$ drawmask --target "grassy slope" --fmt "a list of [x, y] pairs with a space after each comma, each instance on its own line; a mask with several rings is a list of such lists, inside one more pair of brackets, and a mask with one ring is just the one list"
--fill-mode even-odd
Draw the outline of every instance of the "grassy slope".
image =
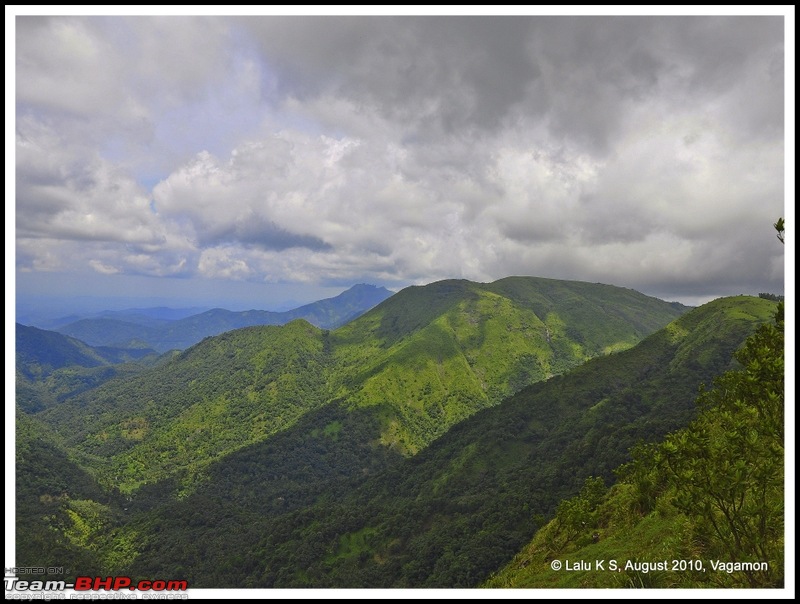
[[478, 410], [493, 405], [524, 386], [552, 377], [599, 355], [630, 347], [686, 310], [618, 287], [517, 276], [486, 285], [462, 281], [444, 281], [420, 288], [407, 288], [357, 321], [331, 334], [345, 378], [337, 395], [355, 406], [389, 403], [392, 410], [386, 417], [382, 442], [406, 453], [415, 453], [453, 425]]

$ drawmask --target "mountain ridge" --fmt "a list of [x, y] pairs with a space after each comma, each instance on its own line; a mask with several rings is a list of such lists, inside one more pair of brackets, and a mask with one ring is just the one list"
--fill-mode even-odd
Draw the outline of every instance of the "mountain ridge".
[[[623, 587], [783, 587], [784, 579], [784, 365], [783, 313], [780, 308], [773, 323], [763, 324], [736, 353], [737, 366], [716, 378], [711, 389], [702, 390], [697, 400], [698, 418], [660, 441], [632, 449], [631, 461], [613, 470], [619, 480], [605, 492], [596, 479], [588, 479], [578, 496], [560, 501], [553, 519], [540, 528], [509, 564], [505, 565], [482, 586], [507, 588], [578, 587], [606, 588]], [[568, 573], [550, 565], [551, 560], [604, 560], [619, 572], [596, 572], [596, 567], [579, 567]]]
[[[630, 346], [680, 314], [680, 310], [662, 301], [629, 290], [575, 282], [518, 278], [515, 282], [497, 285], [458, 281], [444, 281], [400, 291], [350, 323], [334, 331], [321, 330], [300, 319], [281, 326], [248, 327], [207, 338], [162, 365], [129, 380], [110, 382], [45, 413], [42, 419], [63, 433], [67, 441], [95, 460], [107, 480], [119, 476], [126, 491], [167, 476], [170, 466], [190, 480], [212, 459], [287, 429], [306, 412], [336, 401], [351, 409], [373, 407], [380, 426], [378, 441], [404, 455], [412, 455], [446, 432], [450, 426], [534, 381], [545, 379], [598, 355]], [[521, 298], [539, 286], [549, 290], [537, 299], [549, 312], [539, 319], [530, 303], [516, 302], [492, 289], [504, 288]], [[589, 310], [559, 309], [561, 299], [577, 307], [585, 304]], [[212, 417], [219, 426], [214, 433], [205, 426]]]
[[15, 324], [15, 370], [16, 400], [21, 409], [29, 413], [43, 410], [83, 391], [93, 388], [118, 375], [130, 374], [156, 362], [158, 355], [153, 349], [144, 348], [92, 347], [77, 339], [52, 331]]
[[135, 315], [123, 314], [123, 319], [115, 318], [118, 314], [83, 319], [55, 328], [58, 332], [81, 340], [91, 345], [128, 345], [132, 343], [143, 343], [161, 352], [176, 349], [185, 349], [206, 337], [220, 334], [233, 329], [258, 325], [281, 325], [302, 317], [320, 328], [331, 329], [346, 323], [393, 294], [387, 288], [358, 283], [337, 296], [310, 303], [291, 310], [279, 312], [260, 310], [231, 311], [223, 308], [213, 308], [200, 313], [171, 320], [160, 318], [156, 319], [146, 316], [141, 320], [133, 320]]

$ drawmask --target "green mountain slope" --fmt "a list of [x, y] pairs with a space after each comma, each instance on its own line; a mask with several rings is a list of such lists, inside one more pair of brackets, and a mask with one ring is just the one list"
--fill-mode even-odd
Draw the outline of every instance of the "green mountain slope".
[[459, 280], [406, 289], [335, 332], [324, 332], [300, 320], [281, 327], [247, 328], [206, 340], [166, 364], [130, 380], [110, 383], [43, 414], [42, 418], [62, 434], [107, 484], [119, 484], [126, 492], [176, 473], [188, 486], [211, 461], [287, 428], [309, 411], [334, 401], [345, 409], [369, 408], [379, 429], [377, 441], [404, 454], [413, 454], [447, 431], [450, 426], [528, 384], [551, 377], [598, 354], [630, 346], [685, 310], [632, 291], [608, 286], [530, 278], [517, 278], [486, 285]]
[[111, 382], [44, 413], [41, 417], [57, 429], [107, 485], [115, 484], [128, 492], [146, 482], [162, 479], [173, 473], [190, 476], [210, 460], [288, 427], [307, 411], [324, 403], [326, 367], [330, 362], [330, 353], [326, 349], [327, 334], [303, 321], [296, 321], [282, 327], [253, 327], [226, 333], [206, 340], [179, 355], [169, 362], [131, 379]]
[[[628, 459], [628, 449], [640, 440], [653, 441], [688, 423], [695, 414], [694, 400], [698, 386], [732, 365], [732, 353], [759, 324], [768, 321], [776, 305], [756, 298], [741, 297], [719, 300], [692, 311], [629, 350], [590, 361], [566, 374], [528, 387], [494, 407], [461, 422], [415, 456], [377, 469], [351, 457], [342, 467], [332, 461], [353, 447], [351, 433], [366, 431], [360, 443], [382, 426], [347, 425], [347, 403], [315, 410], [273, 440], [252, 445], [209, 466], [207, 481], [185, 499], [156, 502], [143, 490], [136, 499], [137, 513], [129, 526], [148, 537], [139, 542], [137, 559], [124, 571], [140, 575], [177, 574], [199, 586], [352, 587], [474, 587], [508, 561], [563, 498], [576, 494], [588, 476], [601, 476], [610, 482], [615, 468]], [[342, 480], [319, 480], [341, 470]]]
[[345, 376], [336, 395], [354, 406], [381, 404], [390, 407], [384, 416], [382, 442], [406, 453], [415, 453], [457, 422], [532, 383], [546, 379], [600, 355], [630, 347], [687, 310], [630, 290], [597, 284], [516, 276], [489, 284], [448, 280], [421, 287], [409, 287], [356, 321], [330, 335]]
[[[555, 518], [539, 530], [530, 543], [504, 569], [486, 583], [488, 587], [774, 587], [783, 586], [784, 492], [783, 476], [784, 458], [784, 348], [782, 319], [762, 327], [736, 356], [742, 367], [717, 378], [714, 389], [703, 393], [697, 401], [703, 413], [686, 428], [673, 433], [659, 444], [635, 449], [633, 460], [616, 471], [622, 479], [605, 494], [590, 480], [579, 496], [560, 502]], [[594, 560], [605, 560], [603, 572], [596, 568]], [[579, 567], [576, 561], [592, 561], [588, 567]], [[564, 571], [566, 562], [579, 570]]]
[[[103, 490], [88, 473], [72, 460], [55, 437], [37, 420], [18, 410], [16, 422], [16, 522], [17, 542], [15, 563], [17, 567], [59, 568], [64, 571], [41, 576], [35, 575], [31, 579], [52, 580], [74, 576], [77, 569], [82, 573], [100, 573], [101, 560], [97, 550], [98, 542], [120, 536], [111, 530], [120, 514], [117, 498]], [[117, 545], [123, 547], [119, 539]]]
[[236, 312], [218, 308], [174, 320], [155, 320], [149, 317], [118, 313], [103, 317], [82, 319], [58, 328], [59, 332], [82, 340], [96, 346], [105, 345], [117, 346], [143, 342], [161, 352], [176, 349], [185, 349], [207, 337], [216, 335], [235, 329], [260, 325], [283, 325], [294, 320], [303, 319], [321, 328], [332, 329], [344, 324], [373, 307], [392, 295], [390, 291], [382, 287], [360, 284], [352, 287], [336, 297], [322, 300], [284, 312], [253, 310]]

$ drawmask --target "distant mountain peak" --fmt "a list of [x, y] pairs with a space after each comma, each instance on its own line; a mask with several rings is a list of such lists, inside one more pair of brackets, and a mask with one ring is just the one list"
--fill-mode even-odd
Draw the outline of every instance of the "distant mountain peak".
[[388, 292], [391, 291], [382, 286], [378, 286], [373, 284], [363, 283], [359, 283], [353, 285], [349, 288], [341, 293], [340, 296], [351, 292], [362, 291], [384, 291]]

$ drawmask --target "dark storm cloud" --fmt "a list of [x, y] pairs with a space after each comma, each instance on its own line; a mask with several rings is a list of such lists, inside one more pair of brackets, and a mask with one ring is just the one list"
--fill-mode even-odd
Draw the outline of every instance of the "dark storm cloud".
[[[508, 17], [473, 18], [469, 17], [362, 17], [312, 18], [278, 17], [247, 24], [255, 33], [271, 68], [276, 69], [282, 91], [302, 99], [322, 94], [344, 97], [375, 107], [390, 120], [410, 120], [412, 125], [427, 126], [450, 133], [462, 128], [496, 128], [511, 108], [524, 100], [528, 86], [539, 75], [535, 59], [526, 52], [526, 43], [531, 31], [530, 20]], [[427, 134], [427, 130], [420, 128], [418, 134]]]
[[[357, 17], [321, 18], [279, 17], [250, 22], [270, 66], [276, 70], [284, 93], [304, 98], [326, 94], [377, 107], [387, 118], [408, 120], [406, 127], [422, 136], [435, 132], [452, 133], [458, 129], [495, 128], [505, 119], [544, 118], [553, 134], [603, 151], [626, 114], [628, 102], [642, 102], [657, 94], [688, 102], [699, 93], [712, 96], [738, 83], [742, 66], [752, 59], [753, 51], [773, 53], [775, 62], [782, 56], [780, 17], [510, 17]], [[776, 90], [775, 99], [782, 100], [782, 90]]]
[[253, 219], [227, 226], [219, 231], [211, 231], [204, 234], [200, 242], [203, 247], [224, 244], [234, 244], [238, 243], [259, 248], [264, 250], [279, 251], [291, 248], [304, 248], [314, 251], [331, 250], [331, 246], [319, 238], [312, 236], [293, 233], [280, 227], [273, 222], [259, 219]]

